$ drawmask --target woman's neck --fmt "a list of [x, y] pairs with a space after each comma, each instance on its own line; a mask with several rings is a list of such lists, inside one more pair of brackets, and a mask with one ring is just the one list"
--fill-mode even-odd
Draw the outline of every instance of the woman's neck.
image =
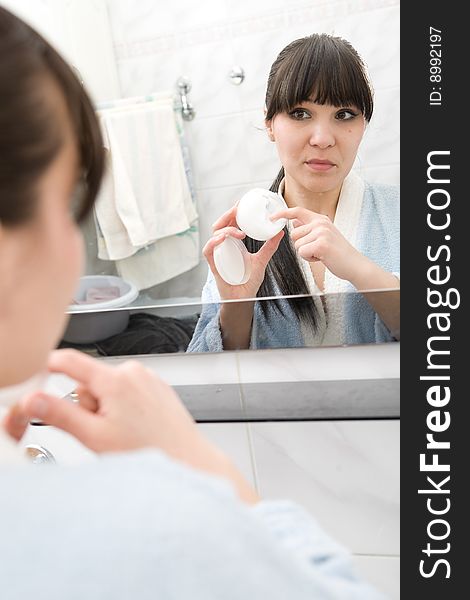
[[298, 206], [329, 217], [333, 221], [335, 216], [342, 186], [334, 189], [323, 192], [313, 192], [299, 185], [286, 174], [284, 185], [284, 198], [289, 208]]

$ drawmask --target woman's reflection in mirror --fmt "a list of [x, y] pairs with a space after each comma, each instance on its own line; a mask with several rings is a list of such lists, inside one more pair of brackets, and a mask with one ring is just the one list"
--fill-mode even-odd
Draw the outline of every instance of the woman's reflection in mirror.
[[[399, 294], [379, 293], [367, 296], [352, 293], [356, 290], [386, 290], [399, 288], [399, 186], [371, 184], [352, 171], [363, 136], [373, 113], [373, 92], [363, 61], [351, 44], [340, 38], [322, 34], [314, 34], [291, 43], [280, 52], [269, 73], [265, 102], [265, 124], [268, 137], [275, 144], [282, 166], [270, 189], [282, 195], [288, 207], [271, 218], [289, 218], [287, 227], [271, 240], [259, 242], [246, 236], [236, 225], [236, 205], [214, 223], [212, 236], [205, 246], [204, 253], [209, 265], [209, 275], [202, 294], [204, 303], [216, 303], [221, 300], [304, 294], [311, 294], [306, 298], [269, 301], [214, 304], [205, 306], [188, 351], [216, 351], [224, 349], [282, 347], [392, 341], [398, 328]], [[243, 240], [251, 254], [251, 276], [245, 285], [230, 286], [218, 275], [213, 256], [214, 250], [228, 235]]]

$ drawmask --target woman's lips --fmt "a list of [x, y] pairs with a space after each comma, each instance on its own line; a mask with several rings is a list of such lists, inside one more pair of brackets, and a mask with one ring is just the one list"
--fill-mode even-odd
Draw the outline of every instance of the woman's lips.
[[331, 169], [336, 165], [330, 161], [326, 160], [316, 159], [312, 159], [314, 160], [307, 161], [305, 164], [311, 169], [315, 171], [327, 171]]

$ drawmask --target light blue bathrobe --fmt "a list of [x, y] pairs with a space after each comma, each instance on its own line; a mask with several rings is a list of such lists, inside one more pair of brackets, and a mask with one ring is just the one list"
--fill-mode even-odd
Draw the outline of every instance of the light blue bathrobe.
[[148, 450], [124, 455], [108, 455], [95, 462], [77, 467], [17, 466], [10, 468], [0, 466], [0, 597], [4, 600], [342, 600], [378, 600], [383, 597], [354, 574], [349, 553], [327, 535], [310, 515], [292, 502], [264, 501], [253, 507], [242, 504], [226, 481], [189, 468], [157, 451]]
[[[399, 227], [399, 186], [370, 184], [366, 181], [355, 246], [363, 254], [387, 271], [399, 274], [400, 270]], [[272, 348], [301, 347], [305, 345], [299, 320], [287, 301], [280, 299], [284, 315], [281, 315], [269, 300], [266, 317], [262, 312], [258, 301], [255, 305], [250, 347], [258, 349]], [[343, 343], [352, 344], [392, 341], [392, 337], [383, 323], [362, 295], [356, 293], [345, 296]], [[202, 293], [203, 309], [192, 339], [188, 347], [188, 352], [217, 352], [223, 350], [222, 338], [219, 325], [220, 298], [214, 277], [210, 271]], [[351, 293], [356, 289], [350, 284]]]

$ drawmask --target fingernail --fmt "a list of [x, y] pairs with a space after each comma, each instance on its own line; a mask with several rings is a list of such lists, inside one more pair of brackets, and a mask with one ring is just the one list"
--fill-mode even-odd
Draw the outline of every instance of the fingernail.
[[30, 407], [33, 414], [37, 417], [44, 417], [47, 412], [47, 402], [45, 398], [41, 396], [36, 396], [31, 402]]

